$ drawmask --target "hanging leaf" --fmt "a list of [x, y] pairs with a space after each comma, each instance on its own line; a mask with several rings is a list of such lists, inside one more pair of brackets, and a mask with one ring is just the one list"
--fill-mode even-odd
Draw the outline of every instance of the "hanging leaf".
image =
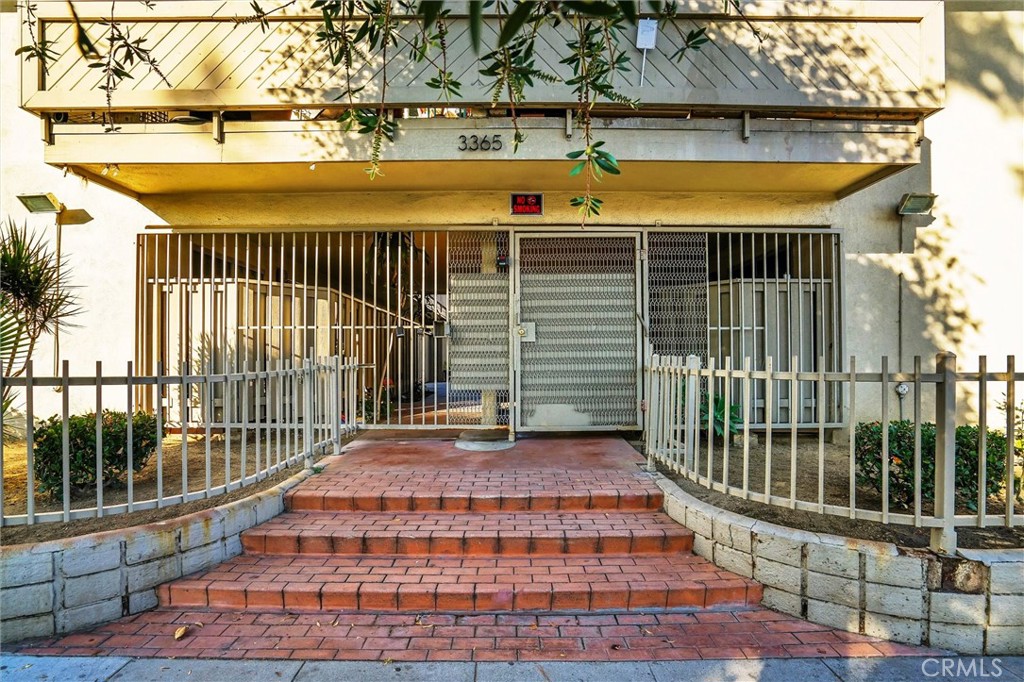
[[519, 4], [516, 8], [504, 21], [497, 45], [501, 47], [509, 43], [524, 25], [535, 8], [535, 4], [531, 2], [524, 2]]
[[484, 4], [480, 2], [469, 2], [470, 20], [470, 27], [469, 25], [472, 46], [475, 53], [479, 53], [481, 41], [481, 31], [483, 23], [482, 9]]

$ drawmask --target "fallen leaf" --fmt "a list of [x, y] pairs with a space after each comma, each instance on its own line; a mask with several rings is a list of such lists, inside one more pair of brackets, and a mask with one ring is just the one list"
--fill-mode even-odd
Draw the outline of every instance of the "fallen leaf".
[[382, 661], [382, 663], [385, 665], [389, 665], [393, 663], [393, 659], [391, 658], [387, 658]]
[[204, 627], [204, 624], [201, 622], [195, 622], [194, 624], [195, 626], [200, 628]]
[[319, 628], [321, 627], [321, 624], [318, 620], [316, 623], [316, 627]]
[[621, 649], [621, 645], [616, 644], [612, 644], [610, 647], [611, 650], [619, 650]]
[[185, 625], [175, 630], [174, 635], [174, 640], [181, 640], [188, 632], [189, 626]]
[[647, 635], [653, 635], [653, 634], [649, 629], [643, 628], [642, 629], [643, 633]]

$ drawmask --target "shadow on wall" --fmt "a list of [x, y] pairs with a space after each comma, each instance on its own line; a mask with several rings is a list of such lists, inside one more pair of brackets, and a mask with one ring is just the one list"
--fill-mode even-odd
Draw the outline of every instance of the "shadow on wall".
[[[1024, 61], [1022, 57], [1020, 3], [972, 2], [948, 2], [945, 27], [947, 83], [972, 90], [998, 108], [1004, 117], [1020, 118], [1024, 113]], [[1008, 3], [1018, 12], [996, 11], [978, 11], [990, 7], [1005, 10]]]
[[[885, 253], [860, 254], [856, 259], [861, 266], [878, 268], [894, 276], [903, 275], [906, 289], [904, 301], [904, 335], [909, 338], [915, 333], [915, 326], [920, 320], [920, 333], [931, 345], [934, 352], [945, 351], [958, 352], [970, 337], [981, 332], [981, 322], [972, 316], [967, 293], [977, 284], [983, 284], [984, 280], [961, 261], [953, 249], [947, 236], [955, 229], [948, 217], [942, 217], [930, 226], [917, 229], [913, 254]], [[855, 304], [865, 311], [876, 310], [878, 302], [866, 293], [863, 299]], [[881, 329], [870, 329], [870, 321], [864, 331], [871, 333], [886, 333]], [[934, 358], [925, 358], [927, 366]]]

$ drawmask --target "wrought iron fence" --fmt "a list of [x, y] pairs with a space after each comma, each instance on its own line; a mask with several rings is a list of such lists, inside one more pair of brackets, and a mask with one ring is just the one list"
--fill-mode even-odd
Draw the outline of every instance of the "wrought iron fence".
[[[65, 360], [60, 377], [35, 377], [30, 362], [23, 376], [2, 380], [2, 385], [21, 390], [25, 415], [25, 440], [23, 453], [10, 445], [0, 447], [0, 505], [3, 525], [62, 522], [163, 507], [208, 498], [251, 485], [298, 463], [311, 468], [315, 457], [338, 449], [344, 436], [357, 430], [357, 376], [363, 368], [355, 359], [336, 356], [297, 363], [289, 360], [272, 361], [265, 371], [214, 372], [212, 363], [205, 373], [191, 371], [187, 363], [180, 374], [165, 374], [161, 365], [153, 375], [136, 376], [130, 361], [123, 375], [106, 375], [101, 362], [89, 376], [71, 376]], [[36, 390], [52, 389], [61, 391], [62, 412], [40, 422], [34, 408]], [[70, 413], [71, 392], [85, 389], [95, 393], [88, 414], [75, 416]], [[145, 411], [136, 411], [139, 405], [151, 406]]]
[[[1008, 356], [1005, 372], [991, 372], [983, 355], [977, 372], [958, 371], [955, 354], [939, 353], [933, 372], [923, 372], [921, 358], [915, 358], [913, 372], [890, 372], [888, 358], [882, 358], [879, 372], [858, 372], [856, 358], [850, 358], [847, 372], [776, 371], [770, 356], [763, 371], [751, 370], [750, 357], [737, 369], [727, 357], [725, 367], [715, 367], [713, 357], [705, 368], [698, 356], [652, 356], [646, 375], [649, 408], [644, 441], [650, 466], [662, 466], [712, 490], [761, 503], [857, 519], [929, 528], [934, 549], [954, 550], [957, 526], [1018, 526], [1024, 522], [1021, 482], [1024, 461], [1017, 387], [1024, 375], [1015, 371], [1014, 356]], [[813, 420], [801, 419], [797, 410], [789, 410], [788, 424], [767, 423], [754, 431], [751, 418], [754, 395], [768, 404], [804, 404], [807, 396], [815, 396]], [[830, 397], [845, 396], [847, 422], [838, 430], [830, 421]], [[993, 425], [989, 415], [997, 403], [1006, 418]], [[871, 417], [858, 423], [858, 412]]]

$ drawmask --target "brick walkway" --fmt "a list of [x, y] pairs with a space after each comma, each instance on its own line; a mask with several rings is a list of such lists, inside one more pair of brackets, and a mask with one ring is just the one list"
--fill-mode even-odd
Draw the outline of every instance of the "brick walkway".
[[[152, 656], [210, 658], [277, 658], [392, 661], [679, 660], [706, 658], [753, 658], [922, 655], [937, 653], [923, 648], [890, 643], [821, 626], [761, 608], [685, 612], [572, 614], [380, 614], [333, 612], [312, 614], [172, 609], [163, 608], [102, 626], [91, 632], [40, 642], [19, 651], [24, 654]], [[189, 634], [178, 641], [172, 635], [181, 625], [190, 625]]]
[[[33, 654], [423, 661], [631, 660], [906, 655], [926, 655], [932, 652], [823, 627], [759, 607], [761, 585], [720, 569], [691, 553], [692, 534], [661, 513], [662, 493], [637, 465], [642, 461], [620, 438], [546, 438], [521, 440], [513, 450], [496, 453], [464, 453], [443, 440], [358, 441], [286, 497], [287, 512], [243, 535], [244, 554], [206, 571], [160, 587], [160, 608], [82, 633], [31, 643], [20, 653]], [[176, 640], [173, 633], [185, 624], [188, 634]]]

